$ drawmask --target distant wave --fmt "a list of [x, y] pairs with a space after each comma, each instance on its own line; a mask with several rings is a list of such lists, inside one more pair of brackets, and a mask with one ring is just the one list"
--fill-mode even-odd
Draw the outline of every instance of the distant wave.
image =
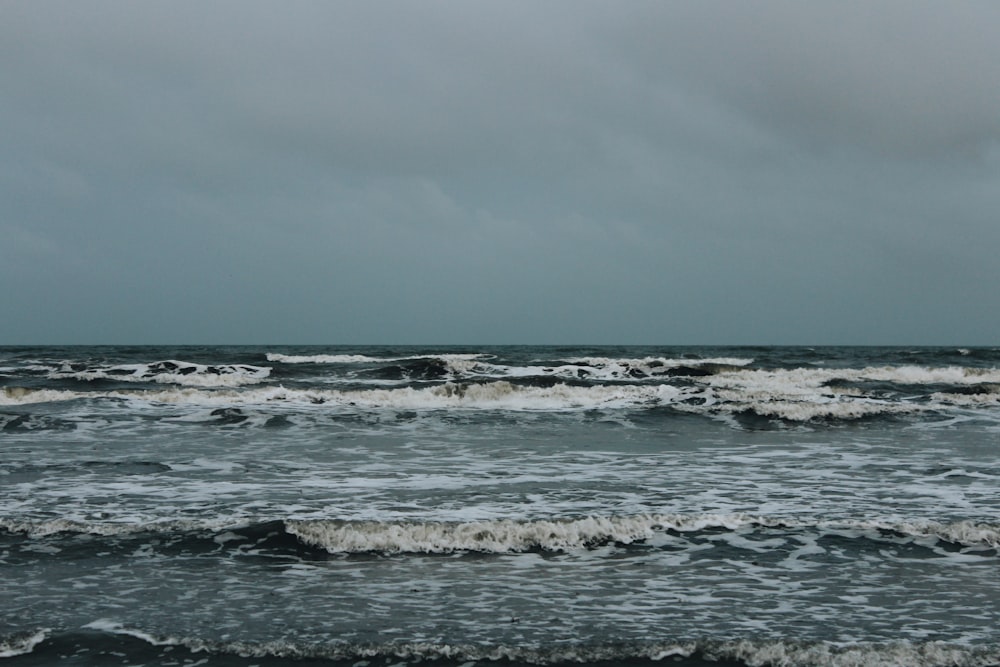
[[58, 518], [39, 520], [0, 517], [0, 530], [15, 534], [23, 534], [29, 537], [35, 538], [61, 534], [88, 534], [98, 536], [118, 536], [151, 533], [165, 534], [176, 533], [218, 532], [252, 525], [254, 520], [235, 517], [222, 517], [215, 519], [168, 519], [143, 522], [105, 522], [98, 520], [84, 520], [73, 518]]
[[635, 406], [676, 396], [680, 390], [667, 385], [643, 387], [625, 385], [614, 387], [595, 386], [581, 387], [558, 384], [551, 387], [521, 387], [504, 381], [481, 383], [447, 383], [417, 388], [370, 389], [349, 391], [310, 389], [289, 389], [275, 386], [234, 391], [202, 391], [190, 388], [155, 390], [146, 389], [87, 392], [9, 387], [0, 390], [0, 404], [12, 405], [86, 398], [111, 398], [137, 400], [159, 403], [176, 403], [215, 406], [250, 405], [278, 402], [311, 405], [347, 406], [375, 409], [444, 409], [453, 408], [530, 410], [543, 411]]
[[[719, 661], [750, 666], [801, 667], [819, 665], [834, 667], [874, 667], [880, 665], [906, 665], [910, 667], [983, 667], [1000, 663], [1000, 645], [973, 646], [936, 641], [918, 642], [903, 641], [880, 643], [838, 643], [776, 638], [715, 638], [596, 643], [559, 643], [548, 646], [497, 644], [492, 645], [451, 643], [428, 641], [402, 641], [357, 644], [342, 641], [309, 643], [292, 640], [258, 641], [226, 641], [193, 636], [162, 635], [110, 619], [98, 619], [84, 625], [79, 631], [59, 634], [47, 630], [11, 637], [0, 637], [0, 658], [32, 653], [49, 642], [65, 646], [82, 646], [90, 650], [102, 650], [105, 637], [126, 637], [148, 647], [184, 648], [194, 654], [225, 655], [250, 660], [273, 658], [297, 660], [318, 659], [343, 664], [362, 662], [381, 666], [406, 661], [428, 661], [449, 666], [472, 662], [514, 665], [593, 664], [642, 661], [657, 662], [668, 658], [689, 659], [711, 663]], [[178, 661], [186, 656], [173, 652], [171, 658]]]
[[599, 357], [578, 358], [562, 366], [502, 366], [483, 360], [484, 354], [401, 357], [391, 364], [353, 370], [337, 379], [352, 383], [352, 389], [329, 389], [325, 377], [310, 386], [297, 379], [287, 388], [269, 380], [271, 368], [246, 365], [202, 365], [176, 361], [100, 367], [67, 367], [47, 373], [51, 379], [167, 384], [178, 385], [166, 388], [103, 386], [85, 388], [37, 386], [37, 382], [0, 388], [0, 406], [105, 398], [223, 408], [281, 403], [310, 409], [423, 410], [569, 411], [670, 408], [678, 412], [711, 416], [751, 415], [793, 422], [854, 419], [961, 409], [991, 409], [1000, 406], [1000, 370], [993, 368], [894, 366], [855, 368], [800, 368], [767, 370], [746, 367], [753, 360], [737, 358], [687, 359], [646, 358], [625, 360]]
[[[484, 354], [437, 354], [391, 357], [375, 357], [357, 354], [326, 355], [291, 355], [267, 353], [267, 361], [291, 364], [404, 364], [403, 370], [409, 370], [404, 362], [419, 362], [432, 365], [451, 375], [456, 380], [475, 377], [514, 378], [538, 376], [614, 381], [674, 376], [701, 375], [747, 366], [753, 359], [733, 358], [685, 359], [672, 359], [664, 357], [651, 357], [632, 359], [621, 359], [602, 357], [587, 357], [564, 359], [562, 364], [513, 366], [488, 362], [494, 355]], [[404, 379], [418, 375], [403, 372], [400, 377]], [[414, 364], [414, 368], [422, 368], [421, 364]]]
[[696, 358], [680, 358], [658, 357], [630, 358], [596, 357], [591, 356], [565, 359], [566, 362], [576, 368], [586, 369], [602, 376], [639, 377], [663, 375], [706, 375], [729, 370], [740, 370], [754, 362], [753, 358], [722, 357]]
[[117, 382], [153, 382], [205, 387], [233, 387], [259, 383], [270, 375], [270, 368], [239, 364], [206, 365], [174, 360], [167, 360], [149, 363], [129, 364], [90, 367], [83, 364], [67, 364], [49, 373], [48, 377], [52, 379], [71, 379], [90, 382], [102, 380], [111, 380]]
[[530, 551], [565, 551], [587, 549], [609, 544], [628, 545], [654, 541], [666, 532], [689, 533], [767, 529], [814, 532], [855, 538], [880, 539], [884, 533], [909, 538], [938, 540], [964, 546], [996, 549], [1000, 544], [1000, 524], [969, 521], [943, 522], [921, 519], [852, 519], [830, 520], [813, 517], [775, 517], [736, 513], [708, 513], [704, 514], [645, 514], [641, 515], [523, 520], [503, 519], [462, 522], [414, 521], [361, 521], [330, 519], [291, 519], [263, 521], [250, 518], [186, 519], [131, 523], [59, 519], [33, 520], [0, 518], [0, 530], [33, 538], [62, 534], [90, 534], [98, 536], [124, 536], [148, 533], [183, 535], [205, 534], [214, 544], [243, 540], [259, 541], [282, 531], [302, 544], [334, 554], [376, 553], [454, 553], [458, 552], [511, 553]]
[[223, 389], [206, 391], [190, 388], [155, 390], [143, 389], [84, 392], [8, 387], [0, 390], [0, 405], [22, 405], [80, 399], [110, 398], [169, 404], [181, 404], [225, 408], [273, 404], [296, 405], [313, 409], [317, 407], [377, 410], [489, 410], [551, 412], [669, 407], [685, 413], [712, 415], [750, 413], [792, 421], [806, 421], [820, 419], [854, 419], [876, 415], [909, 413], [931, 409], [936, 406], [862, 396], [853, 391], [824, 388], [804, 388], [708, 387], [696, 385], [648, 384], [576, 385], [558, 383], [547, 386], [522, 385], [503, 380], [483, 382], [447, 382], [429, 386], [350, 390], [299, 389], [275, 386], [230, 390]]
[[911, 366], [882, 366], [857, 369], [819, 368], [802, 368], [770, 370], [750, 369], [718, 374], [708, 381], [717, 384], [732, 384], [765, 388], [803, 387], [810, 388], [825, 385], [839, 381], [844, 382], [876, 381], [902, 385], [940, 384], [945, 385], [970, 385], [1000, 383], [1000, 369], [953, 366], [939, 367]]
[[343, 364], [366, 363], [388, 363], [401, 361], [436, 358], [445, 361], [463, 361], [487, 358], [491, 355], [471, 353], [467, 354], [431, 354], [395, 357], [375, 357], [359, 354], [345, 354], [289, 355], [278, 353], [266, 353], [267, 361], [292, 364]]
[[[660, 357], [626, 358], [602, 357], [572, 357], [548, 364], [505, 365], [496, 362], [490, 354], [448, 354], [393, 357], [372, 357], [364, 355], [319, 355], [299, 356], [268, 353], [268, 361], [284, 363], [397, 364], [403, 362], [418, 362], [436, 365], [453, 380], [490, 378], [497, 379], [527, 378], [532, 376], [584, 380], [591, 382], [621, 382], [666, 381], [678, 377], [724, 386], [732, 383], [780, 390], [799, 387], [813, 388], [837, 382], [882, 382], [900, 385], [953, 385], [1000, 384], [1000, 369], [959, 366], [943, 366], [939, 367], [908, 365], [867, 367], [858, 369], [805, 367], [769, 370], [752, 368], [754, 358], [718, 357], [696, 359]], [[425, 368], [418, 363], [412, 368]]]

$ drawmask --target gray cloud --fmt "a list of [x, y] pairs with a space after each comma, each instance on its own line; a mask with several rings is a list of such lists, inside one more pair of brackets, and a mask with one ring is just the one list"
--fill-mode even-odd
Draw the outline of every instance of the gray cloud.
[[996, 84], [1000, 50], [992, 28], [1000, 17], [1000, 6], [971, 2], [946, 7], [933, 2], [831, 3], [819, 7], [790, 2], [730, 5], [708, 2], [680, 7], [660, 5], [657, 20], [628, 25], [628, 29], [644, 33], [626, 57], [633, 57], [655, 77], [658, 73], [690, 88], [729, 102], [778, 135], [787, 134], [819, 150], [838, 145], [885, 153], [903, 158], [959, 154], [981, 154], [992, 149], [1000, 134], [1000, 87]]
[[335, 342], [993, 343], [1000, 316], [990, 305], [1000, 269], [993, 256], [1000, 234], [993, 211], [1000, 210], [1000, 49], [989, 33], [1000, 11], [991, 4], [845, 3], [819, 7], [797, 3], [544, 3], [228, 3], [12, 3], [0, 29], [0, 117], [4, 130], [0, 143], [0, 280], [17, 288], [3, 290], [0, 342]]

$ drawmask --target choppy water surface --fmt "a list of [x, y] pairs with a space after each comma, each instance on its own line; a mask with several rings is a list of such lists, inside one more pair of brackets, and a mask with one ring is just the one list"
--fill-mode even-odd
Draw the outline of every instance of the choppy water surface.
[[645, 663], [781, 665], [1000, 665], [1000, 350], [877, 348], [89, 348], [0, 348], [0, 656], [5, 664], [280, 664]]

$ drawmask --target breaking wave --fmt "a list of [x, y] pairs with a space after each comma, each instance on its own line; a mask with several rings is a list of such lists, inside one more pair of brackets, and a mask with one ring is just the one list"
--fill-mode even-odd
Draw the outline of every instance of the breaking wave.
[[793, 421], [821, 419], [853, 419], [883, 414], [902, 414], [927, 409], [932, 406], [859, 396], [836, 390], [802, 392], [723, 389], [665, 384], [574, 385], [557, 383], [546, 386], [522, 385], [503, 380], [487, 382], [446, 383], [422, 387], [349, 390], [298, 389], [273, 386], [236, 391], [223, 389], [210, 391], [187, 388], [159, 390], [117, 390], [102, 392], [82, 392], [9, 387], [0, 390], [0, 405], [23, 405], [35, 403], [99, 398], [231, 408], [236, 406], [278, 404], [315, 408], [322, 405], [327, 409], [406, 410], [489, 410], [550, 412], [670, 407], [682, 412], [709, 415], [751, 413]]
[[885, 531], [909, 537], [931, 538], [969, 546], [986, 546], [994, 548], [1000, 544], [1000, 525], [970, 522], [942, 523], [931, 521], [876, 521], [866, 520], [834, 521], [774, 518], [741, 514], [714, 514], [692, 515], [659, 514], [627, 517], [593, 517], [559, 520], [497, 520], [459, 523], [429, 522], [414, 523], [290, 520], [285, 522], [286, 530], [307, 544], [320, 547], [331, 553], [448, 553], [462, 551], [509, 553], [533, 550], [560, 551], [590, 548], [611, 543], [624, 545], [648, 541], [665, 531], [686, 533], [717, 529], [733, 531], [749, 528], [812, 529], [821, 531], [874, 533]]
[[971, 521], [942, 522], [922, 519], [854, 519], [830, 520], [813, 517], [788, 518], [736, 513], [710, 513], [702, 514], [663, 514], [523, 520], [503, 519], [462, 522], [430, 521], [383, 521], [324, 519], [261, 520], [233, 517], [208, 520], [166, 520], [134, 523], [89, 521], [71, 519], [15, 520], [0, 518], [0, 530], [33, 538], [64, 534], [88, 534], [107, 537], [148, 533], [201, 536], [219, 544], [229, 541], [261, 540], [282, 532], [300, 543], [333, 554], [436, 554], [466, 552], [502, 554], [539, 550], [557, 552], [588, 549], [606, 545], [648, 544], [655, 547], [659, 537], [670, 533], [735, 532], [762, 529], [814, 532], [851, 538], [880, 539], [889, 534], [908, 539], [926, 539], [970, 547], [995, 549], [1000, 546], [1000, 524]]
[[271, 372], [270, 368], [239, 364], [206, 365], [174, 360], [166, 360], [150, 363], [126, 364], [90, 367], [83, 364], [65, 364], [57, 370], [50, 372], [47, 376], [52, 379], [70, 379], [90, 382], [99, 381], [132, 382], [149, 382], [206, 387], [234, 387], [259, 383], [268, 378]]
[[368, 363], [392, 363], [402, 361], [426, 359], [440, 359], [445, 362], [456, 361], [466, 361], [487, 358], [491, 355], [479, 354], [452, 354], [430, 355], [419, 355], [395, 357], [376, 357], [360, 354], [341, 354], [291, 355], [276, 353], [266, 353], [267, 361], [291, 364], [345, 364]]
[[193, 533], [209, 531], [221, 531], [253, 525], [253, 519], [234, 517], [211, 519], [195, 519], [159, 520], [131, 522], [107, 522], [69, 518], [60, 518], [40, 520], [24, 519], [14, 519], [3, 517], [0, 521], [0, 530], [13, 534], [21, 534], [33, 538], [62, 534], [86, 534], [100, 536], [116, 536], [152, 533], [162, 534], [175, 533]]
[[19, 655], [31, 653], [35, 647], [48, 638], [49, 633], [48, 629], [40, 629], [32, 631], [23, 632], [6, 636], [0, 636], [0, 658], [10, 658]]
[[[492, 362], [486, 354], [425, 355], [404, 357], [371, 357], [364, 355], [322, 355], [300, 356], [268, 353], [268, 360], [281, 363], [368, 363], [333, 377], [351, 386], [333, 390], [325, 376], [310, 386], [297, 377], [286, 387], [271, 378], [271, 368], [244, 364], [203, 365], [178, 361], [102, 366], [67, 365], [46, 371], [48, 378], [75, 381], [68, 386], [42, 387], [29, 378], [22, 387], [11, 384], [0, 389], [0, 407], [88, 399], [110, 399], [224, 408], [281, 403], [309, 408], [380, 410], [489, 410], [545, 412], [663, 408], [685, 413], [715, 416], [751, 415], [790, 422], [836, 421], [943, 411], [994, 409], [1000, 404], [1000, 369], [950, 366], [873, 366], [862, 368], [826, 368], [804, 367], [768, 370], [748, 367], [754, 359], [733, 357], [695, 359], [650, 357], [631, 359], [596, 357], [570, 358], [560, 365], [503, 366]], [[176, 386], [125, 386], [121, 383], [141, 383]]]
[[[649, 640], [640, 642], [556, 643], [551, 645], [467, 644], [436, 641], [396, 641], [381, 643], [317, 642], [313, 643], [290, 640], [258, 641], [229, 641], [190, 636], [163, 635], [104, 617], [83, 625], [79, 631], [58, 634], [41, 630], [28, 638], [0, 638], [0, 652], [7, 646], [17, 647], [8, 655], [21, 655], [44, 647], [49, 642], [59, 645], [85, 647], [90, 653], [112, 645], [114, 639], [140, 643], [135, 652], [144, 653], [140, 646], [181, 648], [196, 654], [237, 657], [248, 661], [261, 659], [322, 660], [340, 664], [373, 663], [379, 667], [404, 661], [429, 661], [447, 666], [478, 662], [512, 665], [599, 664], [625, 662], [657, 662], [670, 658], [689, 664], [710, 664], [718, 662], [759, 667], [770, 666], [792, 667], [822, 665], [833, 667], [872, 667], [884, 665], [907, 665], [911, 667], [983, 667], [1000, 663], [1000, 645], [973, 646], [939, 641], [838, 643], [789, 639], [719, 638]], [[173, 652], [172, 661], [185, 657]]]

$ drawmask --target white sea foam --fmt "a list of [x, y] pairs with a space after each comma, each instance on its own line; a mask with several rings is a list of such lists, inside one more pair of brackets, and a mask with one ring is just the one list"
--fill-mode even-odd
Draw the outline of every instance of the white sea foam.
[[628, 367], [667, 368], [710, 366], [747, 366], [754, 362], [754, 358], [721, 357], [692, 359], [659, 357], [649, 357], [630, 359], [606, 357], [595, 357], [591, 356], [565, 359], [567, 363], [597, 367]]
[[948, 405], [973, 408], [984, 407], [995, 407], [1000, 405], [1000, 390], [995, 388], [990, 391], [973, 394], [961, 394], [942, 392], [936, 392], [930, 397], [936, 402]]
[[610, 542], [625, 544], [648, 540], [664, 530], [687, 532], [713, 528], [732, 530], [750, 527], [872, 532], [889, 531], [912, 537], [927, 537], [965, 545], [997, 547], [1000, 543], [1000, 525], [965, 521], [947, 524], [920, 520], [856, 520], [836, 521], [802, 518], [791, 519], [735, 514], [664, 514], [552, 520], [518, 521], [508, 519], [454, 523], [432, 522], [355, 522], [312, 520], [287, 520], [286, 530], [308, 544], [322, 548], [332, 553], [447, 553], [461, 551], [497, 553], [521, 552], [533, 549], [564, 551]]
[[[452, 522], [434, 521], [349, 521], [334, 519], [285, 519], [285, 529], [304, 543], [321, 548], [331, 553], [448, 553], [466, 551], [494, 553], [513, 553], [539, 549], [549, 551], [568, 551], [608, 543], [628, 544], [657, 539], [666, 529], [683, 533], [711, 529], [738, 531], [750, 528], [801, 530], [841, 533], [874, 534], [889, 532], [910, 538], [928, 538], [968, 546], [1000, 548], [1000, 524], [966, 521], [946, 523], [916, 518], [854, 519], [830, 520], [813, 517], [782, 517], [735, 513], [696, 513], [692, 514], [650, 514], [526, 520], [500, 519]], [[0, 518], [0, 530], [36, 538], [62, 533], [71, 533], [110, 536], [146, 533], [222, 532], [240, 529], [261, 521], [243, 517], [219, 517], [214, 519], [163, 519], [143, 521], [97, 521], [70, 519], [35, 520]]]
[[279, 387], [254, 388], [238, 391], [204, 391], [186, 388], [157, 391], [150, 390], [131, 392], [118, 391], [87, 395], [139, 400], [160, 403], [233, 406], [278, 403], [298, 404], [304, 406], [346, 407], [370, 409], [436, 410], [443, 409], [480, 409], [526, 411], [554, 411], [607, 408], [627, 408], [669, 403], [685, 391], [669, 385], [638, 386], [631, 385], [578, 387], [559, 384], [551, 387], [522, 387], [503, 381], [483, 383], [450, 383], [418, 388], [371, 389], [350, 391], [330, 390], [304, 390]]
[[884, 366], [859, 369], [805, 368], [769, 370], [756, 369], [734, 370], [707, 377], [705, 381], [715, 386], [726, 386], [746, 388], [769, 389], [773, 391], [798, 391], [817, 388], [835, 381], [857, 382], [872, 381], [914, 385], [933, 384], [973, 385], [978, 384], [1000, 383], [1000, 370], [952, 366], [944, 367], [900, 366]]
[[128, 636], [136, 638], [146, 642], [154, 646], [170, 646], [181, 645], [185, 642], [181, 638], [165, 637], [158, 637], [146, 632], [136, 629], [128, 627], [119, 622], [108, 619], [98, 619], [82, 626], [83, 629], [87, 629], [114, 634]]
[[297, 399], [304, 403], [315, 403], [323, 401], [316, 395], [323, 392], [291, 391], [278, 387], [246, 391], [236, 391], [229, 389], [222, 389], [211, 391], [187, 387], [157, 390], [141, 389], [121, 389], [109, 391], [83, 391], [38, 389], [21, 387], [7, 387], [0, 390], [0, 405], [26, 405], [38, 403], [67, 401], [86, 399], [112, 399], [134, 401], [156, 404], [183, 404], [213, 406], [253, 405], [266, 403], [272, 401], [293, 401]]
[[364, 363], [387, 363], [418, 360], [436, 360], [444, 364], [444, 369], [456, 379], [475, 377], [506, 378], [540, 376], [616, 381], [627, 379], [632, 380], [662, 376], [672, 370], [680, 368], [704, 369], [714, 371], [721, 367], [741, 367], [752, 363], [753, 359], [737, 358], [673, 359], [661, 357], [651, 357], [632, 359], [620, 359], [604, 357], [584, 357], [564, 360], [564, 364], [541, 365], [533, 364], [512, 366], [487, 362], [493, 355], [481, 354], [445, 354], [393, 357], [374, 357], [356, 354], [340, 355], [289, 355], [269, 353], [266, 358], [271, 362], [290, 363], [320, 363], [341, 364]]
[[37, 645], [47, 639], [49, 633], [49, 629], [39, 629], [31, 632], [21, 633], [5, 637], [0, 637], [0, 658], [7, 658], [25, 654], [31, 653]]
[[76, 370], [67, 365], [48, 374], [50, 379], [75, 379], [84, 381], [111, 380], [122, 382], [151, 382], [203, 387], [235, 387], [260, 383], [270, 375], [271, 368], [246, 365], [206, 365], [174, 360], [167, 360], [148, 364], [125, 364]]
[[343, 354], [289, 355], [277, 353], [267, 353], [266, 357], [268, 361], [281, 363], [296, 364], [303, 364], [307, 363], [320, 364], [382, 363], [424, 359], [440, 359], [446, 362], [472, 360], [486, 358], [490, 355], [472, 353], [468, 354], [442, 354], [390, 357], [375, 357], [359, 354]]
[[88, 396], [86, 393], [63, 390], [38, 389], [19, 387], [5, 387], [0, 390], [0, 405], [23, 405], [39, 403], [66, 401]]
[[630, 385], [581, 387], [564, 385], [555, 385], [551, 387], [522, 387], [503, 381], [483, 383], [452, 383], [417, 389], [409, 388], [347, 392], [333, 397], [337, 402], [372, 408], [381, 407], [412, 409], [495, 409], [537, 411], [553, 411], [604, 408], [626, 408], [670, 401], [682, 392], [678, 388], [664, 385], [648, 387]]
[[874, 395], [866, 396], [859, 388], [838, 386], [838, 382], [843, 383], [873, 381], [908, 385], [949, 384], [961, 386], [1000, 382], [1000, 370], [952, 367], [935, 368], [911, 366], [855, 369], [802, 368], [773, 370], [747, 369], [725, 371], [696, 380], [713, 390], [706, 406], [678, 406], [679, 409], [700, 413], [705, 408], [712, 412], [727, 413], [749, 412], [792, 421], [807, 421], [819, 418], [853, 419], [880, 414], [900, 414], [937, 409], [950, 405], [991, 404], [988, 398], [955, 398], [950, 394], [936, 393], [932, 403], [917, 403]]
[[[713, 369], [711, 374], [689, 377], [681, 384], [641, 381], [582, 385], [567, 381], [577, 376], [584, 366], [542, 367], [499, 367], [468, 357], [446, 362], [453, 381], [435, 385], [349, 390], [285, 388], [279, 385], [253, 386], [267, 377], [271, 369], [248, 366], [195, 367], [190, 373], [178, 373], [176, 368], [160, 366], [153, 374], [149, 365], [137, 365], [127, 374], [91, 370], [71, 373], [178, 384], [170, 388], [81, 392], [13, 387], [0, 388], [0, 405], [18, 405], [89, 398], [108, 398], [153, 403], [232, 407], [280, 403], [330, 411], [341, 408], [423, 410], [455, 409], [529, 411], [573, 411], [597, 409], [637, 409], [666, 406], [694, 414], [723, 415], [749, 413], [796, 422], [806, 422], [819, 419], [855, 419], [884, 414], [901, 414], [968, 407], [995, 407], [1000, 401], [1000, 371], [984, 369], [905, 367], [877, 367], [862, 369], [827, 369], [801, 368], [782, 370], [745, 369], [734, 366]], [[947, 384], [976, 387], [978, 394], [935, 392], [928, 401], [876, 391], [870, 392], [849, 383], [867, 381], [906, 384]], [[544, 387], [516, 384], [513, 375], [566, 376], [567, 382]], [[631, 379], [625, 371], [602, 369], [613, 376], [594, 377], [594, 367], [587, 367], [588, 381]], [[477, 381], [456, 381], [455, 376], [479, 376]]]
[[689, 369], [691, 375], [709, 374], [732, 368], [742, 367], [752, 363], [753, 359], [735, 358], [680, 359], [661, 357], [650, 357], [630, 359], [603, 357], [578, 357], [564, 360], [566, 365], [497, 367], [495, 375], [500, 376], [517, 377], [538, 375], [566, 378], [582, 378], [591, 381], [628, 381], [660, 380], [672, 374], [686, 375], [688, 373], [678, 373], [679, 369]]
[[676, 406], [678, 410], [696, 413], [711, 413], [734, 414], [749, 412], [765, 417], [772, 417], [795, 422], [805, 422], [818, 419], [856, 419], [885, 414], [903, 414], [917, 412], [928, 408], [919, 404], [901, 403], [834, 394], [793, 394], [789, 392], [761, 391], [720, 391], [706, 403], [698, 406], [683, 404]]
[[730, 414], [746, 412], [793, 421], [807, 421], [819, 418], [852, 419], [880, 414], [901, 414], [941, 407], [942, 403], [922, 404], [867, 398], [852, 390], [826, 390], [783, 384], [768, 387], [742, 386], [730, 380], [731, 387], [676, 386], [668, 384], [618, 384], [583, 386], [559, 384], [548, 387], [520, 386], [504, 380], [490, 382], [452, 382], [426, 387], [353, 390], [306, 390], [276, 386], [206, 391], [188, 387], [159, 390], [118, 390], [103, 392], [82, 392], [9, 388], [0, 391], [0, 404], [16, 405], [87, 398], [107, 398], [161, 404], [178, 404], [211, 407], [229, 407], [278, 404], [297, 405], [311, 409], [357, 408], [375, 410], [493, 410], [550, 412], [601, 409], [638, 409], [665, 406], [696, 414]]
[[251, 520], [235, 517], [211, 519], [198, 519], [133, 521], [98, 521], [64, 518], [44, 520], [0, 518], [0, 529], [12, 533], [19, 533], [35, 538], [64, 533], [87, 534], [101, 536], [127, 535], [147, 532], [152, 533], [216, 531], [244, 527], [250, 524]]
[[823, 642], [770, 641], [764, 640], [738, 640], [711, 643], [702, 651], [710, 659], [735, 660], [752, 666], [777, 665], [792, 667], [811, 665], [822, 665], [830, 667], [884, 667], [888, 665], [915, 667], [938, 667], [945, 665], [972, 667], [994, 665], [1000, 657], [1000, 649], [995, 646], [979, 648], [935, 642], [919, 643], [899, 642], [883, 644], [868, 643], [849, 645], [839, 645]]
[[379, 552], [394, 553], [441, 553], [459, 551], [478, 551], [498, 553], [526, 551], [536, 547], [551, 550], [563, 550], [583, 547], [592, 542], [613, 540], [626, 543], [651, 537], [654, 524], [644, 517], [628, 518], [588, 518], [568, 521], [538, 521], [524, 522], [504, 520], [450, 524], [434, 523], [333, 522], [329, 521], [286, 521], [286, 530], [308, 544], [321, 547], [332, 553]]
[[907, 384], [951, 384], [964, 385], [1000, 382], [1000, 369], [953, 366], [940, 367], [907, 366], [893, 367], [886, 366], [867, 368], [859, 372], [859, 378], [866, 380], [879, 380]]
[[107, 619], [99, 619], [81, 627], [85, 629], [133, 637], [154, 646], [182, 646], [194, 652], [237, 655], [246, 658], [321, 658], [335, 660], [357, 660], [361, 665], [374, 658], [420, 661], [448, 660], [452, 662], [487, 663], [499, 662], [541, 665], [575, 663], [595, 663], [692, 657], [699, 654], [710, 661], [735, 661], [752, 666], [777, 665], [792, 667], [823, 665], [831, 667], [883, 667], [887, 665], [905, 665], [909, 667], [939, 667], [946, 665], [969, 667], [985, 667], [1000, 662], [1000, 646], [970, 646], [940, 642], [839, 643], [774, 639], [711, 639], [598, 644], [559, 643], [548, 646], [494, 644], [453, 644], [423, 641], [353, 644], [344, 642], [308, 643], [280, 640], [259, 642], [210, 640], [197, 637], [160, 636]]
[[316, 355], [289, 355], [277, 353], [267, 353], [266, 357], [268, 361], [272, 362], [292, 364], [303, 364], [307, 363], [322, 364], [334, 364], [367, 363], [385, 361], [383, 359], [357, 354], [333, 355], [322, 354]]

